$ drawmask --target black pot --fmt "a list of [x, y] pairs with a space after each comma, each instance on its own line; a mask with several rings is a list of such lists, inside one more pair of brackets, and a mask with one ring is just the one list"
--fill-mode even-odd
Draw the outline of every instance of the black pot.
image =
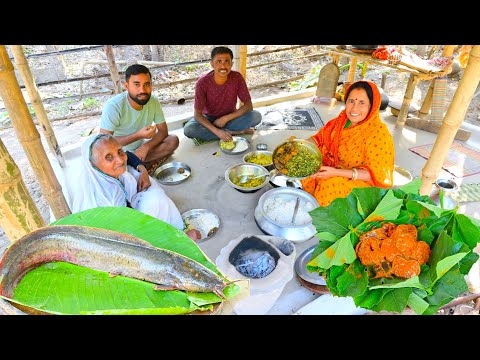
[[352, 45], [351, 44], [352, 48], [360, 50], [374, 50], [378, 48], [378, 45]]

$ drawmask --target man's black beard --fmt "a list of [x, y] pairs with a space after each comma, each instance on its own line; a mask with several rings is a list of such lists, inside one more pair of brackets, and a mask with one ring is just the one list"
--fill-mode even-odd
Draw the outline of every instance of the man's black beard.
[[136, 103], [139, 105], [143, 106], [144, 105], [149, 101], [151, 96], [147, 94], [147, 98], [145, 100], [141, 100], [135, 97], [131, 96], [130, 92], [129, 95], [129, 97]]

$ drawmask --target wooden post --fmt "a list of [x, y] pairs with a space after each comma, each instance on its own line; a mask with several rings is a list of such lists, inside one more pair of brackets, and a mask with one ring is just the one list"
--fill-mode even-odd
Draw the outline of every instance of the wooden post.
[[117, 95], [123, 91], [122, 81], [121, 81], [115, 61], [112, 45], [105, 45], [104, 50], [106, 54], [108, 61], [108, 66], [109, 70], [114, 86], [114, 90]]
[[402, 126], [405, 124], [408, 113], [417, 83], [419, 82], [419, 78], [414, 74], [410, 74], [409, 80], [408, 81], [406, 90], [402, 104], [396, 122], [396, 126]]
[[21, 45], [12, 45], [11, 48], [14, 58], [16, 64], [28, 94], [28, 96], [33, 107], [47, 143], [52, 153], [54, 154], [58, 161], [60, 166], [63, 168], [65, 167], [65, 160], [62, 153], [45, 110], [29, 66]]
[[[430, 111], [431, 105], [432, 105], [433, 93], [434, 83], [435, 79], [432, 79], [428, 90], [421, 107], [419, 111], [419, 118], [422, 119], [426, 119]], [[442, 54], [443, 57], [448, 57], [453, 55], [453, 52], [455, 48], [455, 45], [445, 45]]]
[[445, 160], [456, 133], [463, 121], [466, 112], [480, 80], [480, 45], [474, 45], [470, 53], [469, 61], [448, 109], [430, 155], [422, 171], [422, 184], [420, 190], [420, 195], [429, 195], [432, 189], [432, 185], [436, 179]]
[[[246, 81], [246, 76], [247, 54], [247, 45], [235, 45], [232, 52], [233, 52], [234, 57], [233, 62], [234, 60], [233, 69], [236, 71], [240, 72]], [[237, 106], [239, 107], [243, 105], [243, 104], [239, 99], [238, 102]]]
[[14, 73], [13, 65], [9, 58], [5, 45], [0, 45], [0, 95], [3, 100], [18, 139], [24, 150], [28, 158], [30, 164], [38, 180], [43, 194], [46, 198], [56, 219], [63, 218], [71, 213], [58, 181], [40, 140], [40, 136], [29, 112], [18, 83]]
[[18, 239], [36, 229], [46, 225], [38, 209], [30, 195], [23, 181], [20, 171], [0, 138], [0, 226], [4, 231], [9, 240], [13, 242]]

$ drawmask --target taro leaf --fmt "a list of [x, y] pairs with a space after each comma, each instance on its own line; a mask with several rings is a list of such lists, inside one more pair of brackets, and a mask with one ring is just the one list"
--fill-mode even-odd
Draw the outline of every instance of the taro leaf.
[[376, 289], [374, 290], [368, 290], [361, 295], [354, 297], [354, 302], [357, 307], [359, 307], [367, 309], [373, 309], [375, 305], [379, 303], [382, 299], [384, 295], [384, 291], [381, 289]]
[[433, 222], [438, 219], [434, 211], [428, 208], [425, 203], [417, 201], [406, 201], [405, 206], [409, 213], [413, 215], [412, 219], [408, 222], [418, 227], [422, 225], [429, 226]]
[[435, 284], [432, 289], [432, 294], [426, 297], [425, 300], [430, 304], [438, 308], [448, 303], [460, 294], [469, 290], [464, 278], [464, 275], [459, 272], [458, 266], [456, 266], [449, 271], [440, 279]]
[[452, 211], [450, 210], [445, 210], [435, 205], [430, 204], [426, 203], [421, 203], [424, 207], [433, 212], [437, 217], [441, 217], [443, 213], [447, 211]]
[[458, 241], [465, 242], [469, 247], [472, 251], [476, 246], [480, 239], [480, 229], [477, 225], [472, 222], [470, 218], [462, 214], [457, 214], [454, 219], [453, 223], [452, 232], [452, 238]]
[[366, 188], [354, 188], [351, 193], [357, 198], [357, 210], [364, 220], [367, 216], [373, 212], [384, 196], [387, 190], [375, 187], [368, 187]]
[[318, 232], [328, 232], [334, 235], [338, 238], [342, 237], [349, 232], [350, 226], [356, 226], [362, 222], [362, 218], [357, 211], [357, 199], [352, 195], [350, 195], [345, 198], [338, 198], [331, 202], [331, 204], [325, 207], [319, 207], [309, 212], [312, 218], [312, 222]]
[[400, 313], [404, 310], [406, 306], [412, 290], [411, 288], [400, 288], [396, 289], [383, 289], [384, 293], [383, 297], [372, 309], [378, 312], [383, 310]]
[[424, 301], [422, 297], [418, 296], [416, 293], [412, 292], [409, 297], [407, 304], [416, 314], [423, 314], [425, 311], [429, 306], [428, 302]]
[[350, 237], [351, 233], [349, 231], [348, 233], [316, 257], [310, 260], [307, 264], [307, 269], [314, 268], [327, 269], [334, 265], [340, 266], [340, 265], [352, 263], [355, 260], [356, 256]]
[[354, 297], [362, 295], [367, 289], [369, 278], [364, 266], [360, 262], [357, 258], [353, 263], [348, 266], [343, 274], [337, 278], [337, 287], [338, 291], [341, 296], [349, 296]]
[[369, 214], [365, 221], [366, 222], [377, 220], [393, 220], [397, 218], [400, 212], [400, 210], [403, 204], [403, 200], [396, 198], [392, 191], [388, 191], [377, 206], [373, 212]]
[[[108, 274], [70, 264], [56, 263], [62, 269], [68, 269], [68, 273], [59, 276], [49, 268], [50, 263], [26, 274], [34, 277], [36, 271], [44, 271], [48, 270], [48, 274], [42, 275], [43, 282], [31, 281], [25, 276], [15, 290], [15, 300], [19, 295], [28, 300], [27, 306], [37, 306], [46, 311], [45, 303], [49, 306], [65, 306], [58, 311], [64, 313], [71, 313], [70, 306], [78, 306], [74, 309], [78, 313], [102, 313], [143, 314], [157, 313], [180, 314], [197, 310], [201, 304], [200, 309], [207, 310], [212, 308], [211, 303], [223, 301], [218, 296], [212, 293], [191, 294], [179, 291], [153, 291], [153, 284], [120, 276], [109, 279]], [[52, 225], [78, 225], [102, 228], [127, 233], [147, 241], [160, 248], [164, 248], [191, 258], [221, 275], [221, 273], [190, 238], [186, 236], [183, 232], [164, 222], [132, 209], [124, 207], [107, 207], [87, 210], [79, 213], [73, 214], [53, 223]], [[225, 298], [229, 298], [238, 294], [240, 288], [235, 284], [231, 284], [224, 291]], [[90, 279], [99, 279], [98, 273], [102, 274], [106, 279], [100, 277], [105, 284], [104, 288], [99, 288], [99, 281]], [[100, 307], [90, 307], [95, 301], [100, 301]], [[57, 304], [54, 298], [60, 298], [60, 294], [65, 299]], [[27, 297], [33, 294], [40, 297], [34, 299]], [[150, 299], [145, 307], [144, 298]], [[119, 284], [117, 279], [124, 279]], [[53, 311], [58, 309], [49, 309]]]
[[414, 276], [410, 278], [405, 280], [391, 279], [394, 281], [390, 281], [385, 283], [381, 285], [374, 286], [370, 286], [369, 289], [388, 288], [406, 288], [404, 287], [424, 289], [424, 286], [420, 283], [419, 278], [418, 276]]
[[[316, 257], [332, 245], [333, 245], [333, 242], [324, 240], [319, 242], [312, 253], [311, 258], [312, 259], [314, 259]], [[308, 268], [308, 263], [307, 265], [307, 270]]]
[[430, 247], [431, 246], [434, 236], [431, 231], [427, 228], [419, 228], [421, 229], [416, 229], [418, 230], [417, 234], [417, 238], [419, 241], [423, 241], [427, 243]]
[[[451, 237], [444, 231], [443, 231], [438, 238], [433, 246], [432, 251], [428, 264], [431, 269], [435, 269], [438, 263], [443, 259], [460, 252], [468, 252], [468, 246], [461, 242], [455, 240]], [[460, 257], [457, 262], [461, 259]]]
[[344, 266], [333, 266], [329, 269], [326, 272], [327, 276], [325, 278], [328, 287], [330, 291], [333, 295], [339, 296], [338, 290], [337, 290], [336, 286], [337, 282], [337, 278], [342, 275], [347, 267], [347, 265], [342, 265]]
[[479, 258], [479, 254], [472, 252], [470, 252], [461, 260], [459, 264], [460, 266], [460, 272], [465, 275], [468, 274], [471, 268], [476, 262]]

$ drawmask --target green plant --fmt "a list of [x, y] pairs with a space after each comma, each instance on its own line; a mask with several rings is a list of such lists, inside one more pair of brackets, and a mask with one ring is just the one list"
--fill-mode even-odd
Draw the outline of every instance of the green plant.
[[99, 101], [93, 98], [92, 98], [89, 97], [84, 99], [82, 104], [84, 109], [88, 110], [92, 110], [96, 108], [100, 105]]
[[300, 90], [315, 86], [317, 84], [320, 71], [322, 67], [322, 65], [321, 64], [317, 64], [312, 68], [310, 70], [307, 74], [305, 74], [303, 78], [298, 81], [294, 81], [288, 84], [288, 86], [292, 91]]

